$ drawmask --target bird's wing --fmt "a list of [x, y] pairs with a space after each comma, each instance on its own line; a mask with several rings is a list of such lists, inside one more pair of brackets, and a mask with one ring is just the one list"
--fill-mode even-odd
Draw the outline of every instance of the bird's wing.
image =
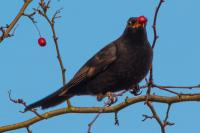
[[98, 73], [105, 71], [107, 67], [117, 59], [117, 46], [113, 43], [109, 45], [108, 45], [101, 50], [89, 60], [88, 60], [84, 66], [80, 68], [80, 69], [75, 75], [71, 81], [67, 84], [67, 87], [68, 89], [63, 91], [60, 95], [64, 95], [65, 94], [67, 90], [83, 82], [87, 79], [92, 78], [98, 75]]

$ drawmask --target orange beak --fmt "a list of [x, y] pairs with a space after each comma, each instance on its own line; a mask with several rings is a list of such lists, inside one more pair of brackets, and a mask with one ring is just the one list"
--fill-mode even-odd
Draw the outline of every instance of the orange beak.
[[146, 24], [141, 24], [137, 22], [133, 25], [132, 24], [132, 28], [137, 28], [146, 26], [144, 25]]

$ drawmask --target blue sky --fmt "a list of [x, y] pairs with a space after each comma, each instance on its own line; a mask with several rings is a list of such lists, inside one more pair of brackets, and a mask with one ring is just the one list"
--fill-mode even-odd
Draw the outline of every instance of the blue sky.
[[[7, 91], [11, 88], [13, 97], [18, 98], [22, 98], [28, 103], [33, 102], [45, 96], [58, 89], [62, 84], [60, 68], [58, 63], [50, 29], [46, 22], [39, 16], [34, 17], [38, 22], [38, 26], [42, 35], [47, 39], [47, 46], [42, 48], [38, 46], [37, 41], [39, 36], [31, 21], [26, 18], [22, 18], [19, 22], [14, 37], [5, 40], [0, 45], [0, 82], [0, 109], [0, 126], [14, 123], [29, 119], [35, 115], [31, 113], [22, 114], [17, 111], [24, 110], [22, 106], [11, 103], [8, 99]], [[111, 0], [103, 0], [99, 1], [89, 0], [85, 1], [73, 0], [52, 1], [50, 15], [51, 16], [54, 11], [60, 8], [64, 8], [61, 14], [62, 18], [56, 21], [56, 29], [59, 39], [59, 47], [66, 70], [66, 74], [67, 80], [70, 80], [75, 72], [94, 54], [101, 48], [121, 35], [129, 17], [144, 15], [148, 18], [148, 24], [147, 28], [149, 41], [152, 42], [153, 38], [153, 33], [151, 27], [155, 8], [159, 0], [125, 0], [121, 1]], [[200, 23], [199, 9], [200, 1], [196, 0], [191, 1], [187, 0], [166, 0], [159, 13], [157, 27], [159, 36], [154, 53], [154, 77], [156, 83], [166, 85], [196, 85], [200, 83], [199, 74], [200, 63], [198, 59], [200, 55], [200, 43], [199, 39]], [[145, 132], [152, 131], [155, 133], [160, 133], [160, 129], [157, 123], [153, 120], [142, 122], [142, 114], [150, 114], [149, 109], [142, 103], [138, 103], [120, 111], [119, 115], [120, 127], [114, 125], [114, 114], [105, 114], [100, 117], [92, 128], [93, 133], [111, 132], [120, 133]], [[34, 133], [49, 132], [57, 132], [62, 133], [66, 132], [75, 133], [87, 133], [87, 125], [93, 118], [95, 114], [68, 114], [60, 116], [44, 121], [40, 122], [30, 127]], [[185, 133], [199, 131], [199, 119], [198, 115], [200, 111], [199, 102], [175, 104], [172, 107], [169, 120], [176, 123], [175, 125], [166, 129], [168, 133], [180, 132]], [[14, 17], [23, 4], [22, 1], [3, 0], [0, 12], [0, 26], [8, 24]], [[83, 97], [76, 97], [71, 100], [73, 105], [78, 106], [101, 106], [104, 104], [96, 101], [95, 97], [85, 96]], [[162, 104], [156, 104], [154, 105], [163, 119], [166, 111], [166, 105]], [[33, 7], [37, 7], [37, 1], [33, 1], [27, 10], [27, 14], [31, 11]], [[11, 133], [25, 133], [25, 129], [8, 132]], [[157, 90], [153, 90], [156, 94], [169, 95], [168, 93], [163, 93]], [[49, 110], [67, 106], [65, 103]], [[42, 113], [45, 111], [38, 111]]]

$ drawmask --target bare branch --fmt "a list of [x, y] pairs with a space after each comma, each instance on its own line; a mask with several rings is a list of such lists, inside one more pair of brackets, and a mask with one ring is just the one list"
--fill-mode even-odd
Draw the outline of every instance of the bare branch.
[[23, 16], [25, 16], [29, 18], [32, 22], [33, 23], [37, 23], [33, 17], [36, 13], [37, 12], [32, 12], [34, 13], [28, 14], [23, 13]]
[[149, 116], [145, 114], [141, 115], [145, 118], [141, 121], [146, 121], [148, 119], [153, 119], [155, 117], [153, 116]]
[[60, 66], [62, 74], [63, 86], [66, 84], [65, 72], [66, 70], [64, 67], [60, 53], [58, 41], [58, 38], [56, 34], [54, 23], [55, 23], [55, 19], [59, 16], [56, 16], [60, 13], [61, 9], [60, 9], [57, 11], [55, 13], [51, 19], [48, 17], [46, 13], [49, 8], [50, 1], [49, 0], [47, 4], [45, 4], [43, 0], [41, 0], [40, 4], [39, 4], [42, 9], [43, 10], [37, 9], [33, 9], [36, 11], [46, 19], [51, 28], [53, 34], [53, 38], [56, 49], [57, 56]]
[[165, 127], [169, 125], [170, 126], [174, 125], [175, 124], [168, 121], [170, 108], [172, 104], [173, 103], [168, 103], [168, 106], [165, 118], [163, 122], [161, 120], [154, 107], [151, 102], [152, 101], [148, 101], [147, 104], [147, 105], [150, 109], [153, 115], [154, 116], [143, 115], [144, 117], [145, 118], [141, 121], [144, 121], [148, 119], [154, 119], [152, 118], [156, 119], [156, 120], [160, 126], [162, 133], [165, 133]]
[[101, 112], [98, 113], [94, 118], [88, 125], [88, 133], [91, 133], [91, 130], [92, 126], [98, 118], [102, 112], [103, 110], [102, 108]]
[[0, 37], [0, 43], [6, 38], [10, 36], [9, 34], [10, 32], [19, 20], [21, 17], [22, 15], [23, 17], [24, 12], [28, 6], [32, 1], [33, 0], [25, 0], [23, 5], [19, 12], [12, 22], [10, 23], [8, 27], [5, 31]]
[[160, 89], [171, 89], [169, 88], [178, 89], [187, 89], [200, 88], [200, 85], [190, 86], [170, 86], [164, 85], [166, 86], [153, 84], [152, 86]]
[[[156, 27], [158, 14], [161, 6], [164, 1], [165, 0], [160, 0], [158, 6], [156, 8], [154, 16], [153, 24], [152, 28], [153, 27], [154, 38], [153, 41], [152, 45], [152, 49], [154, 49], [156, 42], [158, 38], [157, 31]], [[149, 84], [149, 86], [150, 86], [153, 84], [153, 63], [150, 68]], [[149, 95], [151, 92], [151, 87], [150, 87], [149, 87], [147, 91], [147, 95]], [[147, 101], [148, 99], [148, 98], [147, 96]]]
[[119, 125], [118, 112], [113, 113], [115, 114], [115, 125], [119, 126]]
[[[23, 122], [18, 123], [10, 125], [0, 127], [0, 132], [2, 132], [14, 130], [21, 128], [25, 128], [44, 119], [49, 119], [49, 118], [64, 114], [71, 113], [98, 113], [104, 108], [100, 107], [72, 107], [68, 108], [65, 108], [52, 111], [41, 114], [42, 117], [36, 116], [35, 117]], [[154, 95], [150, 95], [148, 101], [156, 102], [161, 103], [171, 104], [176, 103], [190, 101], [200, 101], [200, 94], [194, 94], [192, 95], [182, 95], [179, 97], [180, 96], [167, 97]], [[112, 113], [117, 112], [129, 106], [140, 102], [144, 102], [146, 99], [146, 95], [142, 96], [139, 96], [131, 98], [126, 98], [126, 100], [125, 101], [114, 106], [107, 107], [106, 106], [102, 112], [103, 113]]]
[[171, 108], [171, 104], [168, 104], [168, 106], [165, 119], [164, 118], [163, 125], [164, 127], [168, 125], [172, 126], [173, 125], [176, 123], [172, 123], [168, 121], [170, 108]]
[[152, 44], [152, 48], [154, 48], [157, 40], [158, 38], [157, 31], [156, 27], [158, 14], [161, 6], [164, 1], [165, 0], [160, 0], [160, 1], [157, 7], [156, 8], [155, 14], [154, 17], [153, 25], [152, 28], [153, 26], [154, 35], [154, 39]]
[[57, 10], [54, 14], [51, 20], [51, 23], [54, 24], [55, 23], [55, 19], [61, 18], [61, 16], [59, 14], [62, 12], [60, 11], [64, 8], [60, 8], [62, 9]]
[[32, 133], [32, 131], [28, 128], [30, 127], [26, 127], [28, 133]]
[[[11, 97], [11, 90], [8, 91], [9, 99], [10, 101], [16, 104], [20, 104], [24, 106], [26, 108], [27, 107], [26, 102], [25, 103], [23, 99], [16, 99], [16, 100]], [[45, 118], [41, 116], [35, 109], [30, 109], [32, 110], [27, 110], [32, 112], [37, 116], [43, 118]], [[24, 111], [20, 111], [18, 112], [25, 113], [25, 111]]]
[[154, 107], [150, 101], [149, 102], [148, 100], [147, 105], [150, 109], [153, 115], [153, 118], [156, 119], [156, 120], [160, 126], [161, 128], [162, 133], [165, 133], [165, 127], [164, 129], [163, 124], [159, 116], [154, 108]]

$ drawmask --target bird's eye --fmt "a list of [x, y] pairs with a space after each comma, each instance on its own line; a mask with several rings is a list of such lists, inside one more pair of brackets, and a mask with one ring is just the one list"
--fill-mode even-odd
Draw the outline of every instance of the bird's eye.
[[133, 25], [137, 20], [134, 18], [130, 18], [128, 21], [128, 25]]
[[129, 20], [128, 25], [132, 25], [132, 22], [130, 21]]

